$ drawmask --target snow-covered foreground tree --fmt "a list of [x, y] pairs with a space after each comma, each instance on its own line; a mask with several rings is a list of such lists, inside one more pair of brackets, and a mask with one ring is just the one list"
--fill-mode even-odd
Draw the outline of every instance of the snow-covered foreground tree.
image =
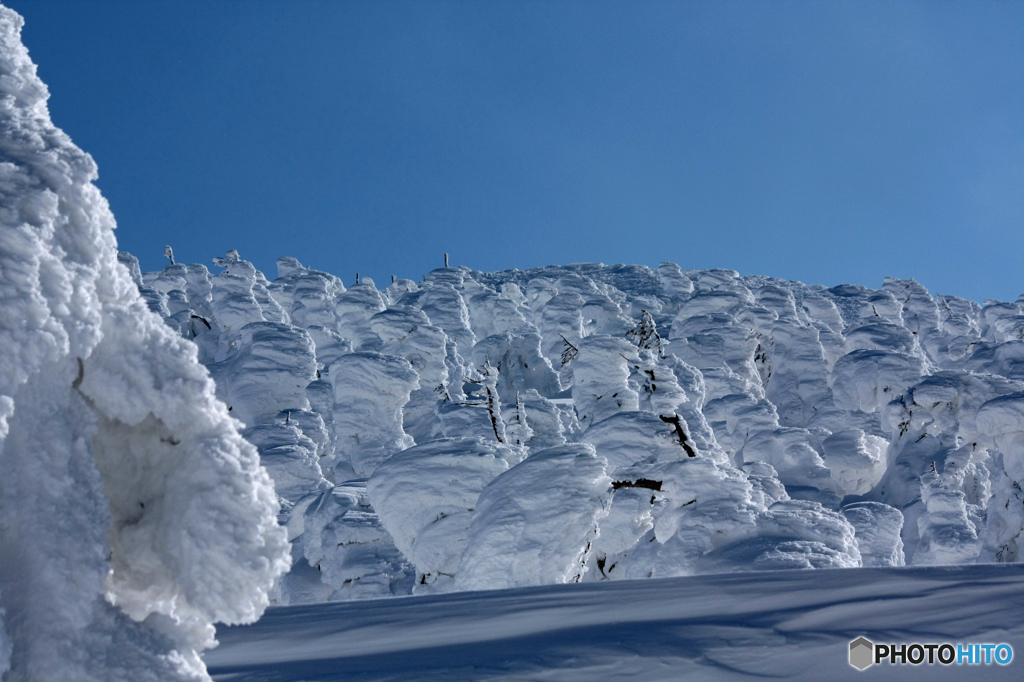
[[[21, 16], [0, 6], [0, 414], [0, 601], [4, 609], [0, 643], [0, 665], [9, 680], [209, 680], [198, 652], [214, 643], [214, 622], [247, 623], [260, 617], [274, 581], [288, 567], [286, 533], [277, 523], [278, 501], [255, 447], [244, 440], [192, 345], [149, 311], [128, 271], [117, 260], [113, 215], [95, 185], [96, 164], [49, 121], [45, 87], [20, 40]], [[267, 371], [266, 364], [242, 362], [241, 366]], [[252, 333], [245, 337], [253, 346], [262, 336]]]

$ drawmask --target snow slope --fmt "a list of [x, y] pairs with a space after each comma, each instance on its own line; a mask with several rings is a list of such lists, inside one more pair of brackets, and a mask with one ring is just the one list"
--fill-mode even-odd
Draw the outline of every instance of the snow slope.
[[[258, 624], [222, 630], [220, 646], [204, 655], [215, 680], [227, 682], [321, 682], [347, 680], [748, 680], [752, 679], [847, 680], [1019, 679], [1024, 637], [1024, 571], [1020, 566], [977, 565], [973, 566], [766, 572], [464, 593], [364, 602], [270, 608]], [[876, 665], [861, 673], [847, 664], [848, 642], [863, 635], [876, 642], [1005, 642], [1014, 647], [1015, 659], [1007, 666]]]

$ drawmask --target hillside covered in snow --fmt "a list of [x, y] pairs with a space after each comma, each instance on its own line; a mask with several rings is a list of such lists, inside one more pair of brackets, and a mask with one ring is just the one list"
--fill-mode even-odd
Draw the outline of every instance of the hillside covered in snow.
[[867, 568], [821, 571], [775, 571], [707, 575], [649, 581], [623, 581], [444, 594], [402, 599], [340, 602], [273, 608], [256, 624], [219, 630], [220, 646], [204, 655], [213, 679], [226, 682], [325, 682], [501, 680], [645, 682], [695, 680], [751, 682], [755, 680], [852, 681], [1020, 680], [1019, 660], [1007, 664], [891, 665], [887, 660], [862, 671], [848, 664], [849, 642], [866, 635], [876, 642], [982, 641], [1008, 643], [1017, 654], [1024, 649], [1024, 572], [1019, 565], [984, 564], [937, 567]]
[[132, 255], [120, 255], [151, 309], [198, 348], [199, 357], [274, 479], [292, 546], [293, 567], [275, 596], [278, 604], [439, 592], [753, 570], [1018, 561], [1024, 512], [1024, 302], [978, 304], [952, 296], [934, 296], [914, 281], [887, 279], [880, 290], [850, 285], [829, 288], [722, 270], [692, 271], [668, 262], [658, 267], [586, 264], [486, 273], [464, 267], [436, 269], [419, 282], [399, 279], [380, 289], [368, 278], [347, 287], [336, 277], [282, 257], [272, 281], [234, 252], [215, 260], [215, 275], [200, 263], [141, 274]]

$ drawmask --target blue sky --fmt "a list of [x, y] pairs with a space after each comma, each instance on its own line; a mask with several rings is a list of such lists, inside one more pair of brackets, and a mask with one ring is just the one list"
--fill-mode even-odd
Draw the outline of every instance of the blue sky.
[[4, 0], [27, 18], [23, 38], [51, 91], [51, 117], [100, 164], [99, 184], [117, 216], [119, 244], [139, 257], [145, 270], [161, 267], [163, 244], [172, 244], [180, 262], [205, 262], [233, 247], [274, 278], [276, 257], [287, 254], [353, 282], [357, 271], [383, 284], [393, 275], [418, 279], [451, 253], [452, 263], [488, 270], [585, 261], [641, 263], [677, 262], [684, 268], [723, 267], [829, 285], [851, 282], [880, 287], [883, 276], [915, 277], [933, 291], [979, 299], [1016, 299], [1024, 282], [1024, 2], [303, 2], [121, 2]]

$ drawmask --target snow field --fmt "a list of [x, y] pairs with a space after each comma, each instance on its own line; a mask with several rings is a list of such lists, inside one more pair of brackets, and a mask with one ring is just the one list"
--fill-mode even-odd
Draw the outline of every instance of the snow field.
[[[671, 579], [574, 584], [425, 596], [416, 598], [272, 607], [258, 624], [223, 629], [220, 646], [205, 655], [214, 679], [235, 682], [307, 682], [393, 680], [673, 680], [922, 680], [1017, 680], [1020, 676], [1018, 656], [1024, 645], [1022, 570], [1020, 566], [974, 565], [967, 566], [845, 569], [841, 571], [781, 571], [695, 576]], [[860, 636], [875, 642], [986, 642], [1011, 644], [1015, 659], [1008, 665], [874, 665], [861, 672], [848, 664], [849, 643]]]

